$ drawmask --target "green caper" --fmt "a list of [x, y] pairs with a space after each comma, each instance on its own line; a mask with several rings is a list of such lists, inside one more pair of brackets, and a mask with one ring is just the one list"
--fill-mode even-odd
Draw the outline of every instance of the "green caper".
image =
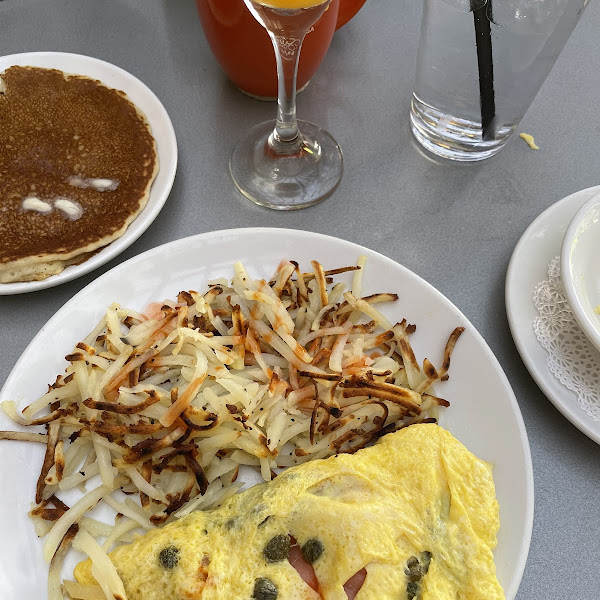
[[322, 554], [324, 550], [323, 543], [319, 540], [315, 538], [311, 538], [302, 546], [301, 550], [305, 561], [311, 564], [318, 560]]
[[162, 566], [166, 569], [172, 569], [178, 564], [179, 560], [179, 549], [173, 546], [170, 546], [163, 549], [159, 554], [159, 561]]
[[423, 575], [427, 573], [429, 568], [432, 557], [432, 553], [428, 551], [425, 551], [421, 553], [421, 567], [422, 573]]
[[407, 561], [407, 568], [405, 569], [405, 573], [408, 579], [415, 582], [419, 580], [422, 575], [422, 571], [421, 566], [417, 557], [412, 555]]
[[276, 600], [278, 596], [278, 592], [277, 588], [273, 582], [267, 578], [262, 577], [255, 580], [255, 583], [252, 597], [256, 600]]
[[419, 587], [417, 583], [412, 581], [410, 581], [407, 585], [406, 589], [407, 599], [409, 600], [413, 600], [417, 595], [419, 591]]
[[407, 561], [407, 566], [410, 568], [414, 567], [419, 565], [419, 559], [415, 556], [411, 556]]
[[291, 544], [289, 536], [284, 534], [279, 534], [270, 539], [263, 550], [263, 555], [268, 562], [278, 562], [287, 559], [290, 552]]

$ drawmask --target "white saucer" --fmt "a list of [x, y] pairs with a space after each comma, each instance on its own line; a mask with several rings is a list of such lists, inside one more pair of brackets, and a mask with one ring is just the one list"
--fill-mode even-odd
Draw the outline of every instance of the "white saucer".
[[0, 295], [19, 294], [49, 288], [77, 278], [101, 266], [122, 252], [141, 236], [159, 214], [170, 192], [175, 175], [177, 163], [177, 147], [174, 129], [170, 119], [163, 105], [153, 92], [136, 77], [116, 66], [98, 59], [82, 55], [54, 52], [33, 52], [0, 57], [0, 73], [13, 65], [42, 67], [57, 69], [68, 73], [84, 75], [99, 80], [109, 87], [121, 90], [126, 93], [130, 100], [145, 113], [156, 141], [160, 169], [153, 183], [147, 205], [127, 229], [125, 233], [83, 263], [67, 267], [60, 273], [40, 281], [5, 283], [0, 283]]
[[505, 293], [507, 315], [512, 335], [518, 350], [527, 368], [539, 387], [560, 412], [589, 438], [600, 444], [600, 424], [585, 413], [578, 404], [576, 394], [569, 390], [557, 380], [547, 367], [548, 354], [538, 341], [533, 328], [533, 321], [537, 314], [533, 299], [534, 288], [541, 281], [547, 278], [548, 265], [553, 258], [560, 255], [562, 242], [568, 226], [576, 212], [595, 194], [600, 192], [600, 186], [579, 191], [565, 198], [550, 207], [534, 220], [524, 233], [515, 248], [507, 271]]

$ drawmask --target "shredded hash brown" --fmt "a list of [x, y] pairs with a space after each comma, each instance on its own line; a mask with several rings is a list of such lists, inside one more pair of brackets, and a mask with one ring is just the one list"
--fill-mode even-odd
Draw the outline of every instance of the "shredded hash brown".
[[[238, 477], [241, 464], [257, 468], [266, 481], [276, 476], [278, 469], [343, 452], [353, 452], [386, 434], [415, 423], [437, 421], [438, 407], [450, 405], [433, 391], [434, 384], [447, 379], [452, 351], [464, 328], [458, 326], [450, 334], [438, 369], [426, 357], [420, 366], [409, 341], [416, 328], [405, 320], [392, 324], [376, 307], [399, 299], [393, 292], [361, 296], [365, 256], [354, 266], [328, 270], [313, 260], [311, 272], [302, 272], [296, 261], [282, 261], [270, 281], [252, 279], [240, 263], [235, 264], [233, 278], [210, 282], [206, 292], [181, 291], [176, 300], [149, 306], [144, 314], [113, 304], [92, 332], [67, 355], [68, 366], [44, 394], [19, 413], [14, 402], [3, 402], [4, 411], [19, 425], [44, 427], [42, 433], [0, 432], [0, 439], [44, 442], [46, 449], [30, 514], [39, 536], [45, 536], [44, 555], [51, 564], [48, 588], [49, 600], [72, 598], [110, 598], [124, 594], [118, 575], [105, 555], [116, 545], [129, 542], [143, 531], [184, 516], [194, 510], [214, 508], [241, 488]], [[64, 557], [71, 545], [91, 556], [103, 585], [90, 587], [59, 580]], [[117, 514], [111, 526], [87, 515], [101, 500]], [[60, 499], [62, 492], [79, 491], [79, 499], [70, 507]], [[351, 290], [333, 277], [353, 271]]]

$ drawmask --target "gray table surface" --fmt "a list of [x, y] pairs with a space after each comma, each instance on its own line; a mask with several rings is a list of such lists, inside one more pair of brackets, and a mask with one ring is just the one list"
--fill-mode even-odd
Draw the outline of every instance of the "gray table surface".
[[273, 117], [274, 104], [257, 102], [239, 93], [224, 77], [205, 42], [192, 0], [4, 0], [0, 2], [0, 55], [39, 50], [51, 50], [86, 54], [117, 64], [145, 82], [162, 100], [173, 121], [179, 145], [179, 169], [168, 204], [148, 231], [119, 257], [93, 273], [58, 287], [26, 295], [0, 298], [0, 383], [5, 380], [14, 364], [39, 328], [71, 297], [100, 274], [128, 258], [160, 244], [200, 232], [234, 227], [269, 226], [314, 230], [363, 244], [396, 260], [426, 279], [459, 307], [483, 335], [504, 368], [516, 394], [529, 435], [535, 478], [535, 518], [530, 553], [517, 599], [526, 600], [569, 598], [600, 599], [600, 455], [598, 446], [565, 420], [536, 386], [519, 357], [509, 331], [504, 304], [504, 281], [510, 255], [521, 234], [536, 216], [559, 199], [575, 191], [600, 183], [598, 100], [600, 96], [599, 37], [600, 3], [591, 3], [519, 129], [533, 134], [542, 150], [535, 152], [515, 137], [498, 157], [471, 167], [439, 165], [421, 155], [412, 140], [407, 122], [421, 9], [419, 1], [370, 0], [352, 23], [337, 33], [323, 65], [299, 101], [300, 116], [324, 126], [335, 135], [344, 151], [346, 170], [340, 187], [328, 201], [300, 212], [280, 213], [254, 206], [234, 191], [226, 168], [233, 140], [251, 125]]

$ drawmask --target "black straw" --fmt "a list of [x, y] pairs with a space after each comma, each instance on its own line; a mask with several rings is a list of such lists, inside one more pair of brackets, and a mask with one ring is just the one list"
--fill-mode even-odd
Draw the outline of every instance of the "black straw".
[[493, 120], [495, 116], [495, 101], [492, 44], [491, 35], [491, 0], [488, 0], [487, 4], [473, 10], [479, 75], [480, 100], [482, 129], [482, 136], [484, 140], [492, 139], [494, 135]]

